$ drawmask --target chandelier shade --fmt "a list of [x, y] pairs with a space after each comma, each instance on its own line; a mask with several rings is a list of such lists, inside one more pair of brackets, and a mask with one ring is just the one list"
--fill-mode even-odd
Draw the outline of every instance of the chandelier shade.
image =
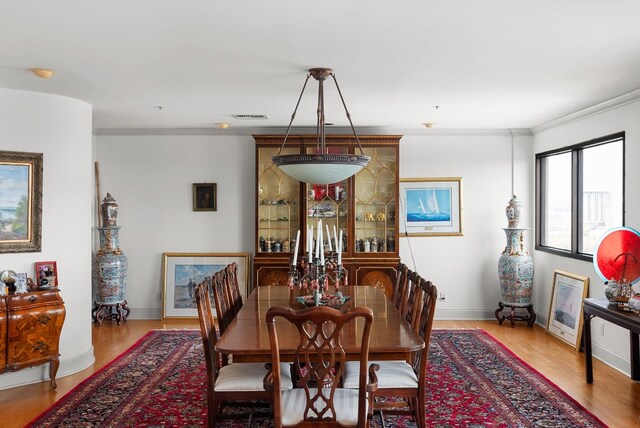
[[272, 160], [282, 171], [293, 178], [305, 183], [322, 184], [330, 184], [340, 182], [354, 175], [365, 166], [370, 161], [370, 156], [346, 154], [297, 154], [295, 155], [286, 155], [274, 156]]
[[[288, 126], [283, 142], [277, 155], [272, 157], [273, 163], [286, 174], [299, 181], [314, 184], [330, 184], [340, 182], [354, 175], [368, 164], [370, 157], [364, 154], [338, 84], [332, 69], [328, 68], [314, 68], [310, 69]], [[280, 154], [287, 140], [299, 105], [308, 81], [312, 75], [319, 82], [317, 114], [317, 140], [315, 153], [309, 154], [292, 154], [284, 155]], [[333, 78], [356, 141], [361, 154], [345, 154], [329, 153], [326, 146], [325, 135], [324, 96], [323, 82], [330, 76]]]

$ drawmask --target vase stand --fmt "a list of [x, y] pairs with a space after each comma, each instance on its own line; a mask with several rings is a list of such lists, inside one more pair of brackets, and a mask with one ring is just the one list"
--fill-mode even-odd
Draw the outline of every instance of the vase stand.
[[[499, 323], [500, 326], [505, 319], [511, 320], [510, 321], [512, 329], [517, 321], [526, 321], [528, 326], [528, 327], [532, 327], [536, 319], [536, 315], [533, 309], [533, 303], [515, 303], [499, 302], [499, 308], [495, 312], [495, 316]], [[516, 309], [526, 309], [529, 315], [520, 314], [516, 314]], [[508, 316], [501, 314], [505, 308], [511, 308]]]
[[101, 325], [102, 321], [106, 319], [115, 319], [117, 324], [119, 325], [121, 320], [126, 322], [127, 319], [130, 313], [130, 309], [127, 305], [127, 301], [125, 299], [123, 302], [110, 304], [100, 303], [100, 304], [96, 302], [92, 312], [93, 321], [99, 325]]

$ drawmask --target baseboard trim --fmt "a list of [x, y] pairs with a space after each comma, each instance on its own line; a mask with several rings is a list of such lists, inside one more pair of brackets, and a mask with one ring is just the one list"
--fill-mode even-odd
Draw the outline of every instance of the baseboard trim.
[[[0, 379], [0, 390], [42, 382], [50, 380], [49, 373], [49, 363], [14, 372], [10, 372], [4, 373]], [[68, 359], [60, 358], [60, 366], [56, 378], [57, 379], [79, 372], [91, 366], [95, 362], [94, 349], [92, 345], [88, 350], [83, 353]]]

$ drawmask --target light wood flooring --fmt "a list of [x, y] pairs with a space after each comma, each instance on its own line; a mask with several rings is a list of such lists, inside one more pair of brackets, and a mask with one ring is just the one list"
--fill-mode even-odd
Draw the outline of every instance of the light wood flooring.
[[[524, 323], [518, 323], [514, 329], [506, 322], [500, 327], [496, 321], [435, 321], [435, 328], [483, 328], [541, 373], [557, 385], [611, 427], [640, 427], [640, 383], [635, 382], [625, 375], [594, 359], [594, 384], [586, 384], [584, 374], [584, 354], [575, 352], [572, 348], [547, 335], [539, 325], [529, 329]], [[198, 328], [197, 322], [164, 322], [157, 320], [130, 320], [118, 326], [110, 321], [105, 321], [102, 326], [93, 326], [93, 341], [96, 361], [94, 365], [78, 373], [58, 379], [58, 388], [54, 391], [50, 390], [49, 381], [0, 391], [0, 428], [22, 427], [69, 391], [81, 381], [95, 372], [125, 350], [151, 329], [174, 328]]]

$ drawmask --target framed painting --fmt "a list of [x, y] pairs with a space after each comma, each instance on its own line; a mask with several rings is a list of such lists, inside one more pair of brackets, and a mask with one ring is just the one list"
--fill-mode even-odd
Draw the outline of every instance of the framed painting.
[[193, 211], [217, 211], [217, 195], [216, 193], [217, 187], [216, 183], [193, 183], [192, 189], [193, 197]]
[[198, 318], [195, 296], [195, 290], [196, 286], [233, 262], [238, 265], [238, 282], [244, 298], [246, 298], [250, 276], [249, 261], [250, 253], [163, 253], [163, 271], [162, 275], [163, 285], [163, 319], [173, 318], [194, 319]]
[[400, 179], [400, 208], [401, 216], [399, 220], [399, 226], [400, 236], [462, 236], [462, 177], [444, 177], [442, 178], [412, 178]]
[[0, 253], [37, 252], [41, 251], [41, 233], [43, 158], [42, 153], [0, 151]]
[[582, 303], [588, 292], [589, 282], [589, 278], [587, 277], [559, 270], [554, 270], [552, 293], [546, 329], [547, 333], [552, 335], [564, 342], [579, 350], [580, 343], [582, 335], [583, 321], [583, 308]]
[[59, 280], [57, 268], [57, 263], [54, 261], [44, 261], [40, 262], [35, 262], [35, 277], [37, 280], [37, 285], [39, 289], [47, 289], [53, 287], [58, 287], [59, 283]]

